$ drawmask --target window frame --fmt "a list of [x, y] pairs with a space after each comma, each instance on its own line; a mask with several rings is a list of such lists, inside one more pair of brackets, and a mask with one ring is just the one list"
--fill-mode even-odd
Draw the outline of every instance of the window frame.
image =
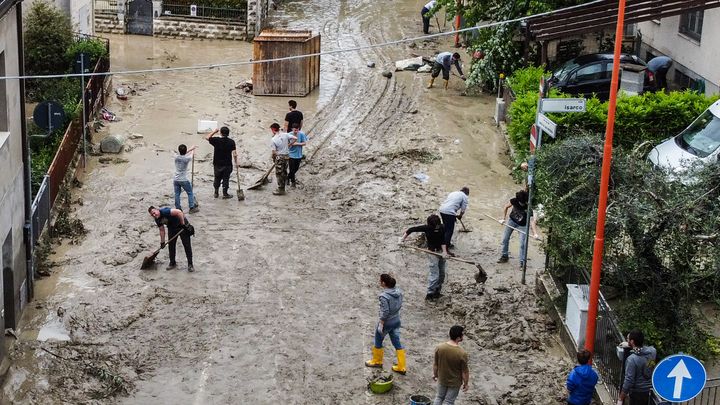
[[699, 42], [701, 41], [704, 16], [704, 10], [696, 10], [681, 15], [678, 31], [679, 33]]

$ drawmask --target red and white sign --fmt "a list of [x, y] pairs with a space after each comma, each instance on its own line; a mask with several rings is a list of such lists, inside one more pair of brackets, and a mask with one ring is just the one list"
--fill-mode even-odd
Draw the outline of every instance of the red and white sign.
[[537, 129], [535, 124], [534, 123], [531, 127], [530, 136], [530, 151], [531, 153], [535, 153], [535, 149], [536, 149], [538, 135], [537, 134]]

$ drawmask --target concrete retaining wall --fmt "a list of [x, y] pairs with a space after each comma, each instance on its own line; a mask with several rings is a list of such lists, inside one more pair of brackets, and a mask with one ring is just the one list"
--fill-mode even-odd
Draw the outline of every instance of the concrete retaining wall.
[[204, 39], [247, 40], [248, 38], [246, 25], [243, 23], [223, 22], [211, 20], [205, 20], [196, 18], [188, 19], [181, 17], [164, 17], [153, 20], [153, 26], [154, 36], [165, 37], [192, 38]]

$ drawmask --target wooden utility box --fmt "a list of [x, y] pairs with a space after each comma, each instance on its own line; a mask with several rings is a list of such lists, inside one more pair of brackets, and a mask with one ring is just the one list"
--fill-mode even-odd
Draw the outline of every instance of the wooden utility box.
[[[319, 85], [320, 73], [320, 55], [305, 58], [253, 64], [253, 94], [258, 95], [301, 96], [306, 95]], [[266, 29], [254, 38], [254, 49], [253, 56], [254, 60], [265, 60], [293, 56], [320, 53], [320, 35], [313, 36], [310, 30], [272, 30]]]

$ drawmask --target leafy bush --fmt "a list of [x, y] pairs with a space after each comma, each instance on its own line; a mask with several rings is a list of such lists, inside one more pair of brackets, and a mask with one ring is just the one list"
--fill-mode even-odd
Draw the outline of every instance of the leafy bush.
[[533, 92], [537, 95], [539, 92], [539, 84], [540, 80], [543, 76], [547, 77], [551, 74], [545, 70], [543, 66], [529, 66], [515, 71], [509, 78], [508, 76], [506, 83], [515, 95], [522, 95], [528, 92]]
[[69, 17], [52, 5], [43, 1], [34, 2], [25, 20], [24, 43], [25, 66], [26, 74], [35, 75], [65, 73], [68, 69], [67, 61], [65, 57], [65, 52], [71, 45], [73, 41], [72, 25]]
[[[607, 214], [602, 280], [603, 288], [612, 287], [621, 293], [621, 304], [617, 307], [623, 331], [639, 327], [649, 336], [648, 341], [657, 347], [661, 356], [681, 351], [705, 358], [718, 354], [718, 342], [700, 327], [694, 309], [698, 302], [709, 301], [718, 302], [720, 252], [718, 248], [720, 221], [720, 167], [716, 164], [698, 167], [693, 174], [697, 180], [691, 184], [668, 181], [666, 174], [652, 168], [643, 157], [634, 155], [621, 146], [613, 152], [613, 171]], [[597, 213], [596, 207], [603, 147], [599, 135], [569, 138], [544, 147], [539, 151], [536, 177], [539, 201], [544, 202], [546, 210], [545, 225], [550, 231], [545, 250], [551, 258], [551, 270], [556, 277], [572, 282], [578, 279], [568, 275], [591, 268], [593, 232]]]
[[85, 67], [91, 71], [93, 70], [94, 66], [100, 58], [106, 57], [108, 54], [105, 42], [99, 39], [85, 38], [74, 42], [66, 49], [65, 56], [70, 66], [74, 65], [80, 53], [85, 53], [86, 55]]
[[[614, 145], [632, 148], [645, 141], [656, 143], [680, 132], [698, 115], [718, 98], [718, 96], [709, 97], [690, 91], [665, 93], [647, 93], [637, 96], [620, 96], [617, 103], [614, 136]], [[529, 155], [529, 131], [536, 118], [539, 76], [543, 75], [539, 68], [532, 67], [518, 70], [508, 80], [517, 98], [509, 108], [510, 123], [508, 127], [508, 136], [519, 160]], [[556, 135], [557, 139], [564, 139], [585, 132], [600, 134], [605, 132], [608, 104], [594, 97], [587, 99], [585, 113], [547, 114], [558, 125]], [[551, 89], [550, 97], [572, 97]], [[543, 139], [543, 145], [554, 141], [546, 135]]]

